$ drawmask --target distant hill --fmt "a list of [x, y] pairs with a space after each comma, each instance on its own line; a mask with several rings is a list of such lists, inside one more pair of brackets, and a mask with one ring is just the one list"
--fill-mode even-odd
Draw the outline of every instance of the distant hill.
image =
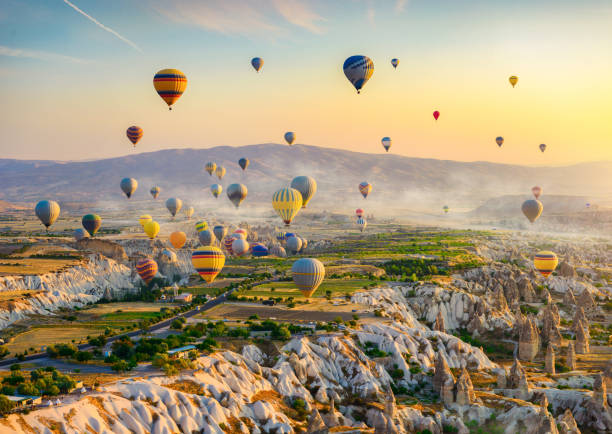
[[[404, 157], [392, 154], [370, 154], [304, 145], [261, 144], [239, 147], [224, 146], [207, 149], [172, 149], [101, 160], [68, 162], [52, 161], [33, 161], [0, 159], [0, 199], [22, 202], [34, 202], [43, 198], [69, 202], [122, 200], [119, 184], [122, 177], [135, 177], [140, 184], [134, 200], [148, 200], [150, 186], [159, 185], [162, 189], [162, 197], [177, 196], [190, 200], [210, 200], [209, 186], [219, 180], [204, 171], [205, 162], [212, 161], [224, 166], [228, 171], [221, 183], [225, 189], [230, 183], [241, 182], [248, 186], [250, 203], [270, 199], [273, 191], [288, 184], [295, 175], [311, 175], [317, 180], [319, 189], [313, 207], [335, 207], [352, 203], [362, 203], [357, 188], [358, 183], [365, 180], [373, 184], [373, 190], [366, 204], [371, 207], [386, 204], [398, 209], [424, 209], [447, 204], [453, 208], [467, 209], [481, 205], [488, 199], [508, 195], [522, 195], [529, 198], [531, 186], [542, 185], [545, 194], [589, 196], [593, 198], [612, 198], [612, 162], [586, 163], [563, 167], [531, 167], [480, 162], [462, 162]], [[241, 156], [250, 159], [250, 165], [244, 173], [236, 163]]]

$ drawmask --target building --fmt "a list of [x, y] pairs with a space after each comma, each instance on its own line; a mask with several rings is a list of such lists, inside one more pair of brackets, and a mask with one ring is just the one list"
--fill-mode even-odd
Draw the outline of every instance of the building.
[[6, 395], [6, 399], [7, 398], [14, 403], [16, 407], [22, 407], [34, 405], [38, 405], [42, 403], [42, 396], [36, 396]]
[[167, 351], [168, 356], [172, 358], [185, 358], [188, 356], [189, 352], [196, 350], [196, 347], [193, 345], [189, 345], [181, 347], [170, 350]]
[[191, 293], [182, 293], [174, 297], [174, 301], [187, 304], [192, 302], [193, 296]]

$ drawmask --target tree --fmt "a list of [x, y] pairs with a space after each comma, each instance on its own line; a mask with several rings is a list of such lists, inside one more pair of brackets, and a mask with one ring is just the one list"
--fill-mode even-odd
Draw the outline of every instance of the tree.
[[39, 390], [34, 384], [30, 383], [23, 383], [18, 386], [17, 390], [20, 395], [33, 396], [37, 396], [41, 395]]
[[181, 330], [183, 327], [183, 322], [182, 322], [178, 319], [176, 319], [172, 321], [170, 328], [176, 330]]
[[6, 414], [10, 412], [13, 408], [14, 407], [14, 403], [8, 399], [5, 395], [0, 395], [0, 414]]
[[78, 351], [75, 355], [75, 359], [80, 362], [83, 362], [91, 360], [93, 357], [92, 353], [85, 351]]
[[56, 385], [52, 385], [46, 390], [45, 391], [45, 395], [54, 396], [58, 395], [60, 394], [60, 390], [58, 386]]
[[111, 369], [117, 372], [124, 372], [129, 370], [130, 369], [128, 364], [129, 363], [124, 360], [120, 360], [113, 364], [111, 368]]

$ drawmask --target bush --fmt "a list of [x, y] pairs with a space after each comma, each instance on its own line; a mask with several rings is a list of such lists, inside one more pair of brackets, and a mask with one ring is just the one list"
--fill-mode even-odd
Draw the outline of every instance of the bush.
[[182, 322], [178, 319], [174, 319], [176, 320], [172, 321], [170, 328], [176, 330], [181, 330], [183, 327], [183, 322]]
[[0, 414], [6, 414], [10, 412], [13, 408], [15, 404], [11, 401], [5, 396], [4, 395], [0, 395]]
[[75, 359], [80, 362], [83, 362], [91, 360], [93, 358], [93, 354], [89, 352], [85, 351], [78, 351], [75, 355]]

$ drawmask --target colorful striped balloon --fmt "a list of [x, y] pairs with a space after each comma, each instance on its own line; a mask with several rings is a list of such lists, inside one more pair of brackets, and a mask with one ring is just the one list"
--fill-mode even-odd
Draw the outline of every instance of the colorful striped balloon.
[[198, 273], [207, 283], [211, 283], [216, 277], [222, 269], [225, 263], [225, 256], [219, 248], [214, 246], [208, 246], [192, 251], [192, 264]]
[[208, 225], [206, 221], [198, 221], [195, 225], [195, 226], [197, 232], [201, 232], [207, 229], [208, 227]]
[[127, 129], [126, 134], [128, 138], [132, 143], [135, 148], [136, 145], [142, 137], [143, 135], [143, 129], [137, 126], [131, 126]]
[[540, 251], [535, 255], [533, 260], [535, 269], [543, 276], [546, 278], [555, 270], [558, 264], [558, 257], [554, 252], [550, 251]]
[[138, 261], [136, 265], [136, 270], [139, 275], [144, 282], [148, 284], [154, 277], [157, 273], [158, 267], [157, 263], [153, 260], [149, 258], [145, 258]]
[[148, 215], [141, 215], [139, 218], [139, 222], [142, 228], [144, 229], [144, 227], [148, 222], [152, 221], [152, 216]]
[[167, 104], [170, 111], [172, 105], [181, 97], [187, 86], [187, 78], [180, 70], [174, 69], [164, 69], [159, 71], [155, 74], [153, 82], [155, 89], [159, 95]]
[[268, 256], [269, 252], [267, 247], [261, 244], [257, 244], [252, 247], [252, 255], [256, 257]]
[[372, 186], [370, 183], [363, 181], [365, 182], [360, 183], [358, 188], [359, 188], [360, 193], [363, 195], [364, 199], [367, 198], [367, 197], [372, 190]]
[[281, 218], [288, 227], [293, 219], [302, 207], [302, 196], [300, 192], [293, 188], [283, 188], [274, 193], [272, 200], [272, 205], [277, 214], [281, 217]]
[[319, 260], [312, 258], [303, 258], [296, 261], [293, 265], [291, 270], [294, 283], [299, 289], [303, 293], [304, 297], [308, 298], [312, 296], [312, 295], [323, 281], [325, 274], [325, 267]]
[[224, 238], [223, 244], [228, 253], [231, 255], [233, 254], [232, 245], [233, 242], [236, 238], [232, 236], [228, 236]]
[[98, 230], [101, 226], [102, 219], [98, 215], [92, 214], [88, 214], [82, 217], [82, 224], [86, 231], [93, 237]]
[[206, 162], [205, 169], [207, 173], [212, 176], [212, 173], [215, 172], [217, 166], [216, 163], [212, 162], [208, 162], [207, 164]]

